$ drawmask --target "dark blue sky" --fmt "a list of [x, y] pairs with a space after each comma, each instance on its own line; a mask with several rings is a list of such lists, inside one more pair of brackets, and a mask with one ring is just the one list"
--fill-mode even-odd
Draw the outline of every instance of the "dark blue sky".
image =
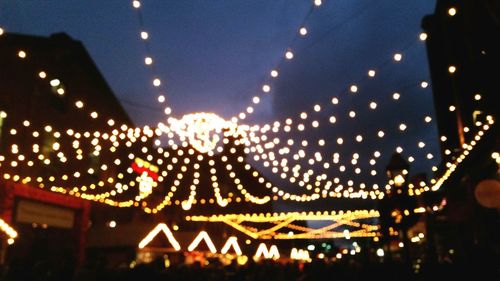
[[[156, 68], [164, 84], [168, 101], [176, 117], [196, 111], [214, 112], [226, 118], [233, 116], [251, 105], [251, 98], [261, 92], [262, 83], [270, 82], [273, 91], [262, 102], [248, 122], [260, 124], [297, 116], [303, 111], [312, 112], [313, 104], [321, 104], [324, 109], [316, 118], [321, 121], [334, 113], [339, 121], [333, 126], [322, 125], [319, 131], [309, 130], [303, 135], [294, 135], [295, 139], [308, 138], [330, 140], [331, 146], [323, 148], [324, 152], [341, 151], [350, 157], [355, 151], [369, 158], [373, 151], [380, 150], [383, 154], [378, 164], [380, 172], [396, 147], [403, 146], [405, 155], [414, 157], [413, 171], [428, 171], [439, 159], [426, 160], [427, 153], [438, 155], [436, 125], [423, 123], [424, 115], [434, 116], [431, 89], [419, 88], [420, 81], [429, 79], [425, 44], [418, 39], [422, 17], [434, 10], [434, 1], [350, 0], [324, 0], [322, 7], [311, 10], [313, 0], [244, 1], [200, 0], [194, 1], [152, 0], [143, 2], [142, 14]], [[10, 32], [43, 35], [64, 31], [84, 44], [114, 91], [137, 124], [154, 124], [164, 119], [161, 107], [156, 100], [157, 92], [151, 85], [151, 72], [143, 63], [146, 51], [139, 37], [140, 27], [136, 11], [132, 7], [130, 1], [72, 0], [16, 1], [0, 1], [0, 25]], [[366, 140], [361, 144], [349, 143], [341, 147], [335, 147], [335, 140], [339, 137], [350, 139], [361, 133]], [[291, 62], [282, 60], [287, 47], [294, 49], [295, 57]], [[297, 32], [303, 22], [309, 32], [305, 38], [297, 38]], [[269, 71], [279, 65], [280, 77], [271, 81]], [[348, 93], [349, 85], [354, 83], [360, 87], [356, 96]], [[403, 60], [397, 64], [391, 59], [395, 52], [402, 52]], [[377, 101], [377, 111], [373, 114], [368, 107], [369, 101]], [[382, 128], [388, 137], [383, 139], [376, 138], [376, 132]], [[340, 105], [334, 106], [329, 102], [332, 96], [340, 97]], [[403, 134], [396, 128], [403, 122], [409, 126]], [[367, 78], [368, 69], [376, 69], [377, 75], [373, 78]], [[346, 114], [351, 110], [357, 111], [356, 119], [349, 119]], [[392, 92], [400, 92], [401, 98], [397, 102], [392, 99]], [[426, 142], [425, 150], [417, 147], [418, 141]]]

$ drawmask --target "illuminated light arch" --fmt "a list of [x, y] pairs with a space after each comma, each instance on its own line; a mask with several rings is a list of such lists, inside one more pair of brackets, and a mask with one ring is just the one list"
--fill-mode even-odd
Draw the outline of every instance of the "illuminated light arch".
[[299, 249], [295, 248], [292, 248], [290, 255], [290, 258], [296, 260], [305, 261], [310, 262], [311, 260], [308, 250]]
[[268, 250], [268, 248], [265, 243], [261, 243], [258, 247], [254, 256], [255, 257], [253, 258], [257, 260], [262, 258], [267, 259], [279, 259], [280, 257], [279, 251], [276, 245], [272, 245]]
[[206, 231], [200, 231], [200, 232], [193, 241], [188, 247], [188, 251], [192, 251], [197, 248], [202, 240], [205, 241], [205, 242], [208, 247], [210, 252], [214, 254], [217, 252], [215, 246]]
[[237, 237], [235, 236], [230, 236], [222, 248], [221, 251], [222, 254], [227, 254], [231, 246], [233, 249], [236, 254], [236, 255], [241, 256], [242, 254], [241, 248], [240, 247], [237, 241]]
[[[379, 236], [379, 226], [370, 223], [370, 220], [380, 216], [379, 212], [375, 210], [355, 210], [357, 211], [321, 212], [301, 212], [257, 214], [235, 214], [204, 216], [190, 216], [186, 217], [186, 221], [213, 222], [222, 222], [255, 239], [281, 239], [285, 240], [294, 239], [314, 239], [337, 238], [345, 238], [342, 227], [348, 227], [353, 230], [350, 233], [350, 237], [375, 237]], [[316, 228], [306, 227], [294, 224], [295, 221], [321, 221], [326, 223], [326, 226]]]
[[175, 238], [170, 230], [167, 225], [163, 223], [159, 223], [152, 231], [148, 233], [146, 237], [142, 239], [138, 245], [139, 248], [141, 249], [145, 247], [161, 232], [163, 232], [167, 238], [170, 243], [176, 251], [179, 251], [181, 248], [178, 242]]

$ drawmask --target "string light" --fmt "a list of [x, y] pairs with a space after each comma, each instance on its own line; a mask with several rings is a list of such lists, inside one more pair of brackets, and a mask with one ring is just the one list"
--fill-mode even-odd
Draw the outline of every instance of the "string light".
[[452, 7], [448, 9], [448, 15], [452, 16], [452, 17], [456, 15], [457, 11], [456, 8]]

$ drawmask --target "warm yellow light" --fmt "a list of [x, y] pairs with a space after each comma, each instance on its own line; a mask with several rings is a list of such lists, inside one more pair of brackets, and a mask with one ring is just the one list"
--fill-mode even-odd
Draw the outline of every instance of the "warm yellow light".
[[59, 79], [53, 79], [49, 82], [52, 87], [58, 87], [60, 84], [61, 83]]
[[137, 0], [134, 0], [132, 3], [133, 7], [136, 8], [136, 9], [141, 7], [141, 2]]
[[427, 88], [429, 84], [427, 83], [429, 82], [423, 81], [421, 83], [421, 87], [423, 88]]
[[254, 259], [258, 260], [259, 259], [262, 257], [265, 259], [279, 259], [280, 257], [280, 255], [277, 247], [275, 246], [277, 245], [271, 245], [271, 246], [268, 250], [268, 248], [264, 243], [260, 243], [258, 247], [254, 256]]
[[146, 65], [151, 65], [153, 63], [153, 59], [150, 57], [146, 57], [144, 60]]
[[292, 51], [287, 51], [285, 54], [285, 58], [289, 60], [293, 59], [294, 55]]
[[370, 77], [374, 77], [376, 73], [375, 70], [369, 70], [368, 73], [369, 78]]
[[25, 51], [21, 50], [18, 52], [18, 57], [23, 59], [26, 58], [27, 55]]
[[452, 65], [448, 67], [448, 71], [451, 75], [452, 74], [456, 72], [456, 67]]
[[403, 185], [405, 181], [405, 178], [401, 175], [398, 174], [394, 179], [394, 182], [397, 187], [398, 185], [398, 187]]
[[451, 16], [455, 16], [457, 12], [456, 8], [452, 7], [448, 9], [448, 14]]
[[141, 240], [138, 246], [141, 249], [147, 246], [158, 234], [161, 230], [164, 233], [170, 243], [174, 248], [178, 252], [181, 248], [179, 244], [166, 224], [162, 223], [160, 223], [150, 232], [149, 232], [147, 236]]
[[199, 244], [202, 240], [204, 240], [209, 249], [211, 253], [215, 254], [217, 252], [215, 247], [208, 234], [206, 231], [200, 231], [200, 232], [193, 241], [188, 247], [188, 251], [193, 251]]
[[394, 60], [398, 62], [402, 60], [402, 54], [398, 53], [395, 53], [393, 59], [394, 57]]
[[236, 255], [241, 256], [242, 254], [241, 248], [240, 247], [237, 242], [237, 237], [233, 236], [230, 236], [224, 245], [221, 250], [221, 254], [227, 254], [227, 251], [228, 253], [230, 247], [233, 247], [234, 252], [235, 250]]
[[279, 73], [277, 70], [272, 70], [270, 73], [271, 76], [275, 78], [278, 77]]
[[305, 27], [301, 27], [299, 30], [299, 34], [303, 36], [307, 35], [308, 32], [306, 28]]
[[352, 85], [350, 86], [350, 90], [352, 93], [356, 93], [358, 91], [358, 87], [356, 85]]
[[143, 40], [147, 40], [149, 37], [149, 36], [148, 32], [144, 31], [143, 30], [140, 34], [140, 35]]
[[426, 40], [428, 36], [427, 33], [423, 32], [421, 34], [420, 32], [419, 38], [421, 41], [425, 41]]

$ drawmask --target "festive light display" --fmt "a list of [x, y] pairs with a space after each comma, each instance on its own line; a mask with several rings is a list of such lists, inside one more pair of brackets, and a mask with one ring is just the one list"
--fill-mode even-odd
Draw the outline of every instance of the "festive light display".
[[231, 246], [236, 254], [236, 255], [241, 256], [242, 254], [242, 252], [240, 246], [239, 246], [237, 241], [237, 237], [233, 236], [230, 236], [224, 245], [221, 250], [221, 254], [227, 254]]
[[280, 254], [278, 249], [276, 245], [271, 245], [270, 249], [264, 243], [260, 243], [254, 256], [254, 260], [258, 260], [262, 258], [267, 259], [272, 259], [276, 260], [280, 258]]
[[205, 231], [200, 231], [200, 232], [193, 241], [188, 247], [188, 251], [192, 251], [198, 247], [201, 241], [205, 241], [206, 245], [208, 246], [209, 250], [212, 254], [215, 254], [217, 251], [207, 232]]
[[[334, 231], [345, 226], [354, 229], [349, 232], [351, 237], [374, 237], [379, 235], [378, 231], [379, 225], [370, 224], [369, 220], [380, 216], [377, 210], [357, 210], [359, 211], [320, 212], [302, 212], [255, 214], [237, 214], [202, 216], [190, 216], [186, 217], [186, 221], [218, 222], [222, 222], [234, 228], [255, 239], [313, 239], [336, 238], [345, 238], [344, 230], [340, 231]], [[327, 225], [316, 229], [293, 224], [294, 221], [324, 221]], [[262, 225], [262, 229], [257, 229], [256, 224]], [[251, 223], [251, 225], [245, 225], [245, 223]], [[366, 223], [362, 221], [368, 220]]]
[[309, 252], [308, 250], [293, 248], [292, 249], [290, 254], [290, 258], [294, 260], [304, 261], [306, 262], [310, 262], [312, 261], [310, 257]]
[[[394, 184], [402, 184], [400, 177], [388, 182], [376, 179], [383, 171], [379, 158], [394, 151], [401, 152], [406, 151], [400, 144], [385, 150], [380, 145], [370, 156], [342, 148], [350, 145], [363, 144], [406, 134], [412, 127], [402, 117], [395, 128], [377, 128], [375, 134], [358, 133], [353, 136], [337, 136], [333, 139], [301, 139], [300, 134], [312, 132], [343, 122], [349, 124], [362, 117], [361, 111], [346, 107], [344, 113], [332, 114], [338, 106], [349, 106], [341, 96], [332, 96], [331, 100], [317, 104], [294, 117], [259, 125], [243, 124], [244, 119], [254, 112], [254, 106], [260, 103], [262, 96], [252, 97], [253, 105], [228, 121], [213, 113], [195, 113], [186, 115], [179, 119], [172, 117], [170, 107], [165, 108], [168, 122], [152, 127], [133, 128], [117, 122], [92, 108], [82, 99], [75, 97], [71, 102], [78, 114], [83, 114], [92, 122], [108, 125], [109, 131], [79, 131], [75, 129], [61, 129], [55, 124], [46, 124], [36, 128], [34, 120], [26, 120], [5, 130], [10, 140], [20, 135], [33, 142], [23, 146], [19, 143], [5, 143], [7, 149], [0, 159], [4, 179], [34, 185], [44, 189], [120, 207], [141, 207], [147, 213], [157, 213], [168, 205], [181, 205], [184, 210], [190, 210], [193, 204], [216, 204], [222, 208], [232, 203], [245, 202], [262, 205], [272, 200], [289, 200], [299, 202], [307, 202], [324, 198], [345, 198], [382, 199]], [[489, 116], [484, 120], [463, 128], [465, 133], [471, 133], [470, 141], [458, 150], [450, 147], [445, 153], [457, 159], [446, 163], [447, 170], [441, 171], [434, 165], [433, 170], [441, 176], [431, 180], [431, 186], [424, 182], [417, 186], [409, 185], [408, 193], [415, 197], [425, 192], [438, 190], [467, 156], [494, 123], [493, 117]], [[276, 216], [280, 218], [273, 227], [260, 231], [248, 229], [230, 217], [218, 219], [254, 237], [292, 237], [296, 238], [315, 237], [342, 237], [342, 233], [331, 230], [341, 225], [351, 225], [356, 218], [323, 218], [337, 222], [314, 234], [278, 233], [279, 228], [288, 227], [302, 228], [291, 223], [298, 218]], [[46, 84], [59, 96], [69, 96], [63, 80], [47, 70], [39, 70], [32, 76]], [[260, 172], [247, 163], [247, 157], [286, 182], [302, 187], [301, 191], [293, 193], [271, 182]], [[418, 139], [413, 142], [426, 158], [409, 155], [408, 161], [427, 161], [434, 164], [435, 158], [424, 141]], [[364, 94], [362, 82], [352, 82], [344, 89], [350, 102]], [[214, 198], [197, 198], [201, 177], [209, 177]], [[242, 180], [244, 172], [251, 174], [256, 184], [270, 192], [263, 196], [254, 195], [251, 188]], [[57, 163], [73, 169], [49, 175], [31, 174], [38, 167], [45, 169]], [[270, 80], [262, 84], [262, 95], [271, 93], [273, 88], [272, 80], [280, 77], [280, 69], [274, 68], [269, 72]], [[170, 186], [162, 202], [156, 204], [148, 201], [159, 185]], [[386, 101], [373, 99], [363, 105], [370, 114], [378, 114]], [[11, 54], [24, 63], [29, 63], [37, 56], [24, 48]], [[234, 192], [225, 194], [221, 190], [220, 174], [228, 174], [233, 184]], [[366, 225], [357, 232], [350, 232], [350, 237], [376, 235], [376, 229]], [[402, 50], [386, 59], [400, 65], [407, 59], [407, 54]], [[388, 101], [396, 103], [404, 99], [404, 90], [387, 95]], [[382, 67], [372, 67], [362, 75], [376, 80]], [[141, 25], [140, 38], [146, 45], [152, 35]], [[180, 188], [189, 188], [188, 198], [174, 198]], [[298, 30], [297, 38], [306, 38], [310, 31], [302, 25]], [[283, 60], [292, 60], [297, 53], [291, 49], [286, 49]], [[163, 92], [161, 79], [154, 72], [153, 85]], [[148, 53], [143, 62], [148, 66], [154, 67], [154, 58]], [[428, 88], [428, 81], [420, 81], [411, 85], [415, 88]], [[90, 159], [104, 155], [99, 166], [92, 166]], [[424, 126], [432, 121], [432, 117], [425, 113], [421, 119]], [[461, 70], [450, 63], [447, 70], [451, 75]], [[202, 163], [208, 163], [208, 174], [198, 172]], [[132, 1], [133, 8], [140, 12], [142, 2]], [[10, 118], [8, 112], [0, 111], [0, 119]], [[420, 33], [417, 40], [425, 41], [428, 34]], [[167, 99], [161, 93], [157, 100], [163, 104]], [[481, 100], [480, 93], [474, 93], [473, 101]], [[333, 146], [337, 150], [325, 152], [325, 146]], [[51, 137], [51, 144], [45, 144], [44, 135]], [[457, 110], [457, 105], [449, 105], [450, 113]], [[185, 184], [189, 173], [193, 174], [190, 184]], [[457, 11], [450, 7], [449, 15], [454, 16]], [[90, 183], [83, 180], [88, 176], [94, 177]], [[369, 164], [370, 169], [362, 168], [361, 163]], [[446, 142], [446, 136], [441, 136], [441, 141]], [[0, 36], [6, 32], [0, 28]]]
[[7, 223], [2, 219], [0, 219], [0, 231], [1, 231], [7, 235], [8, 239], [7, 238], [7, 243], [10, 245], [14, 243], [16, 238], [18, 237], [18, 234], [16, 230], [15, 230]]
[[176, 251], [179, 251], [181, 248], [179, 244], [166, 224], [162, 223], [159, 223], [155, 228], [148, 233], [146, 237], [142, 239], [138, 245], [138, 249], [139, 247], [141, 249], [146, 247], [160, 232], [163, 232], [167, 238], [170, 243]]

